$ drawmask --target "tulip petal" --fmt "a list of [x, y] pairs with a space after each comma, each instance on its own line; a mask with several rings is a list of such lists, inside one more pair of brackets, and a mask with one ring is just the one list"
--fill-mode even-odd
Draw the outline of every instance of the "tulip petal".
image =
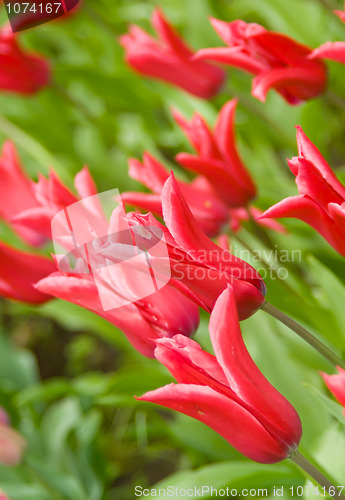
[[345, 200], [328, 182], [321, 174], [319, 170], [311, 163], [303, 158], [299, 158], [298, 163], [298, 172], [296, 176], [296, 182], [300, 195], [307, 195], [326, 211], [328, 203], [336, 203], [340, 204]]
[[308, 224], [321, 234], [337, 251], [343, 255], [345, 255], [345, 245], [339, 239], [339, 232], [337, 227], [332, 218], [313, 200], [305, 196], [298, 196], [290, 197], [283, 200], [270, 208], [263, 213], [262, 217], [283, 218], [296, 218], [301, 220]]
[[172, 27], [166, 20], [162, 12], [159, 8], [155, 8], [152, 15], [152, 24], [155, 29], [159, 35], [160, 39], [176, 54], [180, 56], [182, 60], [189, 59], [193, 53], [183, 41], [182, 39], [175, 31]]
[[98, 191], [94, 181], [87, 166], [85, 166], [81, 171], [77, 173], [75, 177], [74, 182], [77, 192], [81, 198], [85, 198], [93, 196], [98, 194]]
[[129, 159], [129, 176], [134, 179], [143, 184], [157, 194], [160, 194], [162, 188], [169, 175], [168, 171], [165, 168], [161, 163], [150, 154], [146, 152], [143, 158], [143, 163], [142, 163], [135, 159]]
[[240, 329], [235, 294], [230, 285], [219, 297], [211, 314], [209, 327], [212, 344], [218, 361], [227, 377], [230, 387], [239, 397], [251, 407], [252, 414], [256, 416], [276, 439], [285, 441], [285, 445], [292, 447], [299, 442], [302, 430], [300, 421], [297, 413], [292, 406], [267, 380], [255, 364], [245, 346]]
[[46, 302], [51, 298], [48, 294], [42, 293], [34, 288], [34, 284], [39, 280], [55, 271], [55, 265], [51, 260], [41, 256], [21, 251], [0, 242], [0, 295], [8, 298], [25, 302], [38, 304]]
[[[315, 167], [332, 187], [345, 198], [345, 189], [344, 187], [337, 178], [329, 164], [326, 161], [320, 152], [316, 147], [310, 140], [306, 135], [303, 130], [301, 126], [296, 126], [297, 131], [296, 135], [298, 148], [298, 154], [303, 157], [307, 160], [311, 162]], [[294, 172], [296, 176], [297, 172]]]
[[218, 382], [221, 386], [220, 391], [228, 392], [230, 396], [236, 398], [235, 394], [229, 389], [227, 379], [215, 356], [203, 350], [197, 342], [183, 335], [176, 335], [172, 338], [157, 339], [156, 344], [155, 355], [156, 359], [166, 366], [172, 375], [179, 383], [207, 385], [212, 387], [212, 383]]
[[[151, 327], [147, 321], [141, 315], [138, 309], [134, 304], [130, 304], [110, 310], [105, 311], [102, 306], [98, 289], [92, 278], [83, 277], [66, 276], [60, 273], [55, 273], [38, 282], [36, 288], [42, 292], [75, 304], [94, 312], [108, 321], [124, 332], [131, 344], [140, 352], [145, 356], [152, 357], [155, 345], [152, 339], [159, 338], [161, 335]], [[109, 291], [103, 290], [102, 293], [109, 293], [112, 301], [116, 302], [116, 294], [110, 290]]]
[[201, 49], [194, 54], [193, 59], [197, 60], [202, 59], [206, 59], [230, 65], [256, 75], [263, 71], [267, 70], [267, 65], [256, 59], [252, 56], [242, 52], [237, 48], [219, 47], [221, 48], [209, 48]]
[[244, 408], [236, 402], [206, 386], [202, 386], [190, 384], [171, 384], [156, 390], [148, 392], [137, 399], [143, 401], [152, 402], [188, 415], [206, 424], [227, 440], [234, 447], [247, 457], [260, 463], [273, 463], [282, 460], [288, 456], [287, 452], [281, 448], [261, 424]]
[[328, 388], [337, 399], [341, 405], [345, 406], [345, 370], [337, 366], [338, 374], [334, 375], [329, 375], [325, 373], [321, 372], [321, 376], [322, 376]]
[[248, 195], [244, 190], [240, 184], [239, 186], [233, 177], [232, 173], [228, 172], [224, 167], [224, 162], [207, 158], [199, 157], [185, 153], [181, 153], [176, 156], [176, 161], [178, 162], [186, 168], [201, 175], [205, 176], [212, 185], [215, 191], [222, 201], [231, 207], [236, 207], [241, 206], [248, 201]]
[[250, 198], [254, 197], [256, 193], [256, 188], [248, 172], [239, 156], [236, 148], [234, 130], [234, 124], [236, 108], [238, 100], [234, 99], [229, 101], [224, 105], [219, 113], [214, 133], [219, 150], [227, 161], [226, 165], [239, 186], [248, 193]]
[[340, 63], [345, 64], [345, 42], [337, 41], [339, 42], [327, 42], [319, 47], [313, 50], [309, 57], [312, 59], [320, 58], [324, 58], [332, 60]]
[[52, 220], [56, 212], [43, 205], [43, 207], [32, 208], [23, 211], [13, 217], [11, 221], [16, 228], [27, 228], [33, 231], [37, 235], [36, 238], [39, 238], [42, 243], [44, 239], [42, 235], [47, 239], [52, 239], [51, 224]]
[[126, 192], [121, 194], [121, 199], [124, 204], [132, 205], [142, 210], [149, 211], [154, 213], [162, 217], [161, 199], [160, 195], [156, 194], [152, 194], [137, 192]]
[[207, 124], [201, 115], [195, 114], [189, 123], [177, 110], [172, 110], [173, 116], [176, 122], [184, 132], [190, 142], [198, 153], [199, 154], [208, 158], [221, 159], [218, 149], [211, 132]]
[[325, 75], [313, 68], [295, 66], [293, 67], [287, 67], [272, 69], [261, 73], [253, 80], [252, 89], [252, 95], [258, 99], [264, 102], [268, 92], [271, 88], [275, 88], [277, 90], [288, 90], [288, 86], [298, 86], [297, 92], [292, 96], [291, 103], [297, 102], [300, 100], [308, 99], [317, 95], [324, 90], [326, 82]]
[[[232, 265], [237, 275], [238, 279], [245, 279], [248, 274], [252, 280], [254, 275], [258, 280], [260, 277], [253, 267], [240, 259], [221, 249], [213, 242], [203, 232], [198, 226], [177, 184], [172, 173], [170, 177], [166, 182], [162, 192], [162, 204], [164, 221], [175, 240], [188, 254], [189, 252], [194, 260], [203, 264], [215, 265], [216, 268], [220, 269], [224, 268], [230, 272]], [[227, 265], [223, 265], [225, 261]]]

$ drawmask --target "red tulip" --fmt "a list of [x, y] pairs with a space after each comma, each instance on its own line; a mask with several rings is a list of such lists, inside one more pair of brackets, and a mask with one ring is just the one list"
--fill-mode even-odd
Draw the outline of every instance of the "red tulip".
[[38, 304], [46, 302], [50, 297], [34, 288], [34, 284], [39, 280], [53, 272], [55, 270], [55, 266], [53, 262], [45, 257], [18, 250], [5, 244], [0, 241], [0, 296], [25, 302]]
[[[341, 405], [345, 407], [345, 370], [338, 366], [337, 369], [339, 374], [333, 375], [329, 375], [325, 373], [321, 372], [323, 378], [326, 385]], [[343, 412], [345, 416], [345, 408]]]
[[164, 17], [160, 9], [155, 9], [152, 18], [152, 25], [158, 35], [157, 41], [136, 25], [130, 25], [129, 33], [120, 37], [120, 42], [125, 49], [127, 63], [138, 72], [147, 76], [168, 82], [185, 90], [190, 93], [203, 98], [210, 98], [217, 93], [224, 80], [224, 71], [208, 63], [201, 61], [191, 61], [193, 53]]
[[[6, 416], [6, 422], [3, 417], [0, 422], [0, 464], [7, 466], [15, 466], [19, 464], [21, 460], [26, 444], [25, 440], [18, 432], [11, 428], [8, 417], [7, 413], [0, 407], [0, 409], [2, 416]], [[3, 494], [0, 489], [0, 500]], [[8, 497], [4, 496], [5, 500]]]
[[48, 62], [40, 56], [29, 52], [22, 50], [17, 41], [17, 37], [13, 33], [9, 25], [7, 25], [0, 30], [0, 89], [21, 94], [33, 94], [40, 90], [44, 86], [48, 85], [51, 77], [51, 71]]
[[[229, 211], [226, 206], [214, 194], [206, 178], [199, 177], [190, 183], [179, 181], [177, 182], [197, 222], [205, 233], [211, 237], [217, 236], [227, 224], [229, 219]], [[148, 153], [144, 153], [143, 164], [133, 158], [129, 162], [130, 167], [129, 172], [130, 177], [142, 183], [156, 194], [152, 194], [133, 192], [126, 192], [121, 194], [121, 200], [125, 203], [130, 204], [158, 215], [162, 217], [161, 200], [161, 192], [165, 182], [169, 178], [169, 173], [162, 164]]]
[[154, 356], [167, 367], [178, 383], [165, 386], [147, 393], [137, 399], [162, 405], [193, 417], [209, 426], [217, 432], [239, 451], [250, 459], [262, 463], [274, 463], [289, 457], [297, 448], [302, 432], [299, 416], [293, 407], [267, 380], [256, 366], [244, 344], [238, 321], [235, 296], [231, 285], [218, 298], [210, 319], [210, 334], [215, 356], [203, 351], [198, 343], [190, 339], [177, 335], [171, 339], [158, 339]]
[[[161, 232], [164, 236], [168, 251], [170, 262], [170, 284], [184, 293], [192, 300], [206, 310], [211, 311], [218, 297], [230, 282], [233, 286], [239, 310], [240, 319], [245, 319], [258, 310], [264, 303], [265, 286], [260, 276], [252, 266], [216, 245], [199, 227], [189, 208], [172, 173], [162, 189], [162, 207], [164, 220], [167, 227], [162, 226], [151, 214], [128, 214], [129, 224], [145, 228], [149, 240], [153, 241], [157, 238], [155, 231]], [[101, 255], [113, 262], [117, 262], [117, 246], [108, 242], [100, 251]], [[152, 262], [165, 263], [161, 255], [148, 250]]]
[[201, 116], [196, 114], [190, 122], [186, 121], [178, 112], [174, 112], [175, 119], [187, 136], [197, 153], [197, 156], [186, 153], [177, 154], [176, 160], [185, 167], [205, 177], [218, 197], [231, 208], [245, 206], [256, 194], [256, 188], [250, 175], [239, 156], [236, 148], [234, 132], [234, 122], [237, 100], [233, 99], [225, 104], [220, 112], [213, 133], [209, 128]]
[[[327, 42], [319, 47], [313, 50], [310, 56], [311, 59], [324, 58], [336, 61], [345, 64], [345, 42]], [[345, 23], [345, 11], [334, 11], [339, 18]]]
[[344, 226], [345, 216], [345, 188], [336, 177], [331, 168], [318, 150], [306, 136], [300, 127], [297, 127], [297, 139], [299, 156], [291, 159], [288, 163], [292, 172], [296, 177], [296, 183], [300, 194], [283, 200], [264, 212], [263, 217], [283, 218], [284, 217], [297, 218], [307, 223], [322, 235], [341, 255], [345, 256], [345, 230]]
[[218, 34], [229, 47], [200, 49], [193, 59], [210, 59], [236, 67], [255, 75], [252, 88], [252, 95], [261, 101], [265, 101], [267, 92], [272, 88], [276, 90], [291, 104], [296, 104], [317, 96], [325, 90], [327, 79], [326, 68], [322, 61], [308, 59], [313, 50], [307, 46], [301, 44], [285, 35], [266, 30], [263, 26], [253, 23], [247, 23], [241, 20], [237, 20], [230, 23], [215, 19], [211, 19], [211, 23]]

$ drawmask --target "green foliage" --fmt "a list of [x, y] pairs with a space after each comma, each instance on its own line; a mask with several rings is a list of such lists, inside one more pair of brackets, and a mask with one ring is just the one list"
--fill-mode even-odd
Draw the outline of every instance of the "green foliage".
[[[95, 2], [84, 0], [80, 10], [67, 20], [46, 24], [21, 34], [22, 44], [49, 57], [53, 68], [53, 85], [31, 98], [0, 94], [0, 140], [10, 137], [18, 147], [24, 166], [33, 178], [53, 167], [72, 189], [74, 175], [87, 163], [100, 191], [143, 189], [127, 175], [127, 157], [139, 157], [148, 149], [183, 178], [183, 174], [174, 162], [174, 154], [191, 148], [171, 118], [170, 108], [175, 107], [189, 117], [197, 110], [212, 124], [221, 105], [234, 95], [240, 98], [235, 127], [242, 157], [259, 186], [257, 206], [263, 209], [297, 191], [285, 158], [297, 154], [294, 125], [300, 124], [340, 175], [345, 180], [344, 110], [323, 96], [298, 107], [290, 107], [276, 94], [270, 93], [264, 105], [250, 96], [250, 77], [236, 70], [228, 70], [228, 79], [220, 95], [208, 103], [161, 83], [137, 76], [125, 64], [118, 38], [132, 21], [151, 31], [149, 21], [153, 6], [160, 5], [194, 49], [221, 44], [209, 24], [208, 15], [230, 20], [240, 18], [295, 37], [302, 42], [316, 46], [328, 40], [345, 40], [345, 26], [325, 7], [326, 1], [228, 0], [102, 0]], [[305, 485], [305, 478], [293, 464], [259, 465], [244, 458], [213, 431], [187, 417], [139, 402], [133, 397], [173, 381], [167, 371], [155, 361], [144, 359], [133, 350], [122, 333], [101, 318], [74, 305], [56, 300], [38, 308], [1, 301], [2, 329], [0, 337], [0, 404], [9, 412], [14, 427], [26, 437], [27, 447], [22, 464], [13, 468], [0, 466], [0, 486], [12, 500], [133, 500], [135, 485], [147, 488], [210, 486], [221, 488], [268, 488], [268, 498], [273, 498], [273, 487]], [[309, 347], [261, 311], [243, 324], [244, 338], [252, 355], [267, 378], [295, 405], [301, 416], [304, 431], [302, 445], [338, 484], [344, 483], [344, 418], [337, 403], [327, 394], [318, 371], [332, 369]], [[285, 221], [289, 234], [269, 234], [282, 250], [302, 250], [297, 260], [288, 265], [288, 280], [266, 279], [269, 300], [301, 322], [343, 356], [345, 349], [345, 263], [318, 234], [299, 221]], [[330, 90], [345, 100], [343, 66], [330, 64]], [[0, 225], [0, 238], [24, 249], [25, 245], [4, 224]], [[264, 247], [247, 223], [242, 238], [256, 250]], [[204, 347], [210, 348], [205, 314], [196, 338]], [[335, 7], [342, 8], [342, 2], [333, 1]]]

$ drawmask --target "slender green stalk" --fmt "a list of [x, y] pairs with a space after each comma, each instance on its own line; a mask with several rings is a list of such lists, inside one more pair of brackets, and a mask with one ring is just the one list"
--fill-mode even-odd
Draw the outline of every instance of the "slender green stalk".
[[339, 489], [335, 486], [315, 467], [300, 453], [297, 451], [289, 458], [306, 472], [310, 476], [322, 487], [321, 495], [323, 496], [327, 493], [332, 497], [340, 497], [345, 498]]
[[269, 235], [265, 230], [256, 220], [253, 216], [248, 207], [247, 206], [246, 212], [247, 210], [248, 218], [252, 226], [254, 232], [257, 236], [265, 245], [266, 246], [271, 249], [274, 249], [274, 245]]
[[345, 108], [345, 99], [337, 94], [329, 90], [327, 90], [327, 91], [324, 95], [324, 97], [326, 101], [334, 106], [335, 106], [344, 110]]
[[53, 80], [51, 83], [51, 87], [64, 99], [74, 108], [78, 110], [87, 120], [97, 124], [97, 119], [81, 102], [76, 99], [62, 86]]
[[262, 311], [263, 310], [280, 321], [300, 336], [304, 340], [308, 343], [326, 359], [335, 366], [338, 366], [345, 369], [345, 362], [329, 348], [322, 342], [318, 339], [311, 333], [290, 317], [266, 301], [262, 307]]

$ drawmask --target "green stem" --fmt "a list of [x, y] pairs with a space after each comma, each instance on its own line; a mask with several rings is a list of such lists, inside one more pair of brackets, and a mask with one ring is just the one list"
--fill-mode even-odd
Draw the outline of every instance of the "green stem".
[[63, 176], [64, 168], [52, 154], [47, 150], [34, 138], [4, 117], [0, 115], [0, 131], [7, 137], [9, 137], [28, 152], [31, 157], [35, 158], [38, 162], [43, 167], [44, 171], [48, 173], [48, 166], [53, 165], [55, 170], [58, 170], [59, 174]]
[[332, 497], [344, 497], [340, 491], [315, 467], [298, 451], [297, 451], [289, 458], [300, 467], [320, 485], [324, 491], [323, 492], [324, 494], [327, 493]]
[[74, 108], [78, 110], [83, 116], [85, 118], [89, 121], [93, 122], [93, 123], [98, 125], [97, 120], [83, 104], [72, 96], [63, 86], [52, 80], [51, 85], [52, 89], [54, 90]]
[[318, 0], [320, 4], [324, 6], [326, 8], [332, 11], [340, 7], [336, 4], [336, 2], [334, 2], [331, 0]]
[[331, 91], [332, 90], [327, 90], [327, 91], [324, 95], [326, 101], [334, 106], [341, 108], [341, 109], [345, 110], [345, 99], [337, 94]]
[[266, 301], [262, 307], [262, 311], [263, 310], [284, 324], [300, 336], [304, 340], [308, 343], [326, 359], [335, 366], [338, 366], [345, 369], [345, 362], [322, 342], [318, 339], [311, 333], [290, 317]]

